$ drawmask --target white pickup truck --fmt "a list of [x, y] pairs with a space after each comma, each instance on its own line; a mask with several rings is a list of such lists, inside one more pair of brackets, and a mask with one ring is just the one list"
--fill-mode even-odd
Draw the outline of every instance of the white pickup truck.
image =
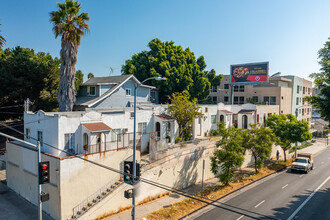
[[294, 161], [291, 166], [291, 172], [298, 171], [302, 171], [306, 173], [307, 173], [311, 170], [313, 170], [313, 156], [312, 154], [304, 153], [299, 153]]

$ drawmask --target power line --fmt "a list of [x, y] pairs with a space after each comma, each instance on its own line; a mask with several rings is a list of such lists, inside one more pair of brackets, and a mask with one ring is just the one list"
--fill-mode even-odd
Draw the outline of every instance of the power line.
[[12, 106], [1, 106], [0, 109], [5, 108], [10, 108], [24, 106], [22, 105], [14, 105]]
[[[228, 207], [237, 209], [243, 211], [259, 215], [265, 217], [269, 219], [275, 219], [275, 218], [267, 216], [248, 210], [232, 206], [231, 205], [222, 203], [216, 200], [208, 199], [210, 198], [200, 196], [187, 192], [164, 185], [144, 178], [140, 178], [131, 174], [127, 174], [119, 170], [95, 162], [78, 156], [72, 153], [70, 153], [64, 150], [62, 150], [51, 145], [46, 143], [42, 143], [54, 149], [68, 154], [82, 160], [103, 168], [114, 172], [122, 175], [126, 175], [132, 177], [130, 178], [136, 179], [138, 178], [143, 182], [147, 184], [152, 185], [156, 187], [164, 189], [183, 196], [189, 198], [205, 203], [208, 205], [210, 205], [227, 210], [233, 212], [240, 214], [242, 214], [242, 213], [238, 211], [232, 210], [228, 208], [220, 206], [221, 205], [228, 206]], [[14, 131], [23, 135], [25, 134], [1, 122], [0, 123], [3, 125]], [[260, 219], [249, 215], [245, 213], [244, 215], [251, 218], [256, 219]], [[30, 137], [32, 139], [38, 141], [36, 138]], [[215, 204], [217, 203], [221, 204], [219, 205]], [[211, 202], [204, 201], [207, 200]]]

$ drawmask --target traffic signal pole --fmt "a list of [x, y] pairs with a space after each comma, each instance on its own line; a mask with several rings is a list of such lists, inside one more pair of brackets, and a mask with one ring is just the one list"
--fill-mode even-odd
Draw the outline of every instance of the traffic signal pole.
[[38, 173], [38, 177], [37, 181], [38, 187], [38, 210], [39, 208], [38, 213], [38, 220], [42, 220], [42, 209], [41, 192], [41, 184], [39, 182], [40, 176], [39, 176], [40, 174], [39, 169], [39, 165], [41, 161], [41, 156], [40, 141], [38, 141], [37, 145], [38, 155], [37, 153], [38, 164], [37, 162], [38, 166], [37, 165]]

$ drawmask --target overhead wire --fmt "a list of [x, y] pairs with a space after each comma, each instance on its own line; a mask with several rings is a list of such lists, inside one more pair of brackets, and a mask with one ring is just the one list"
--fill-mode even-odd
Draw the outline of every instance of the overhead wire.
[[[52, 148], [61, 152], [63, 152], [69, 155], [90, 163], [108, 170], [112, 171], [121, 175], [125, 175], [138, 180], [138, 179], [147, 184], [152, 185], [156, 187], [164, 189], [191, 199], [192, 199], [208, 204], [206, 205], [211, 205], [215, 207], [221, 208], [231, 212], [234, 212], [238, 214], [243, 214], [242, 212], [241, 212], [229, 209], [232, 208], [246, 212], [247, 212], [271, 219], [277, 219], [272, 217], [268, 216], [248, 210], [240, 208], [227, 204], [219, 202], [220, 201], [209, 199], [211, 198], [204, 197], [187, 192], [162, 184], [143, 178], [141, 178], [132, 174], [128, 174], [114, 168], [100, 164], [96, 162], [78, 156], [74, 154], [58, 148], [44, 142], [42, 143]], [[4, 123], [0, 122], [3, 125], [16, 132], [22, 134], [20, 135], [25, 135], [22, 132], [14, 128], [12, 128]], [[249, 215], [245, 213], [244, 214], [245, 216], [255, 219], [261, 219]], [[40, 141], [38, 139], [31, 137], [30, 138], [36, 141]], [[229, 208], [225, 207], [222, 206], [226, 206], [231, 207]], [[207, 200], [209, 201], [204, 201]]]

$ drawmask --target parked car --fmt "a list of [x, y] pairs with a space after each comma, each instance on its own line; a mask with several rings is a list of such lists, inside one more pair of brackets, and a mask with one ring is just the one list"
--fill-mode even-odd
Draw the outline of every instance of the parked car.
[[303, 171], [303, 172], [307, 173], [311, 170], [313, 170], [313, 155], [311, 154], [305, 153], [301, 153], [299, 154], [298, 154], [296, 159], [294, 161], [291, 166], [291, 172], [299, 171]]

